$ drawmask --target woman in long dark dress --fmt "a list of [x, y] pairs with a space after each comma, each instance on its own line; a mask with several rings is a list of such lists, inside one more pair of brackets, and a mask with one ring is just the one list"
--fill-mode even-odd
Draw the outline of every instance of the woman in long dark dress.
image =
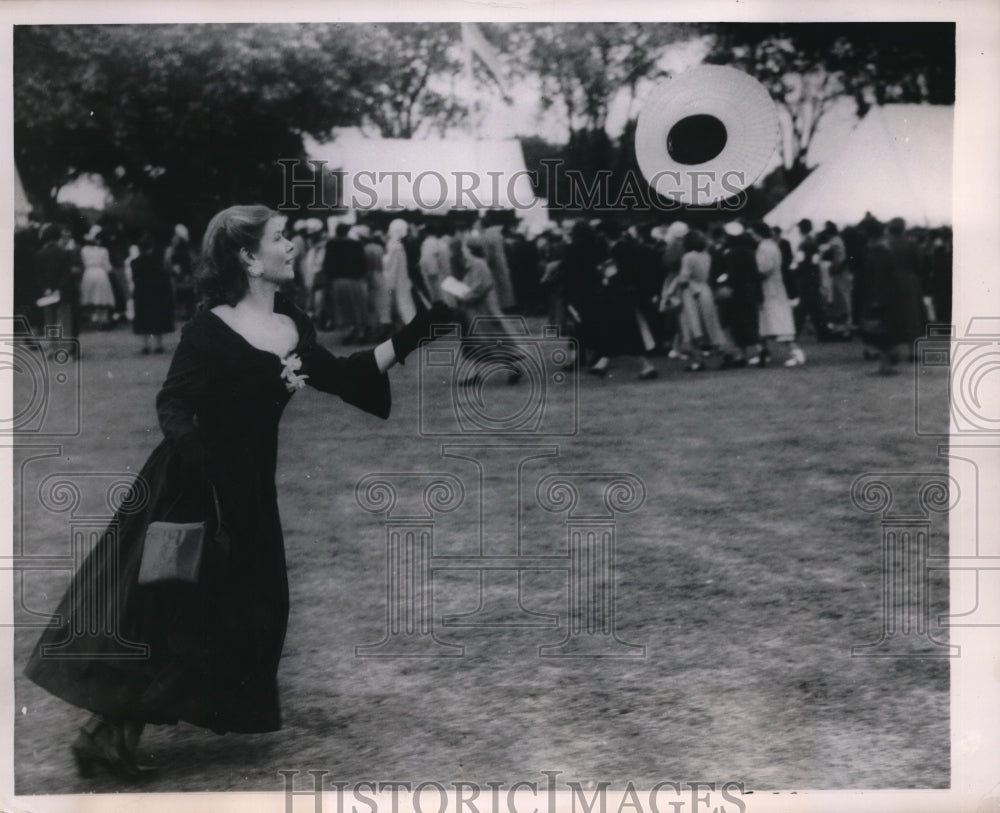
[[656, 346], [651, 332], [640, 310], [640, 291], [644, 284], [641, 251], [636, 241], [627, 236], [623, 237], [615, 224], [607, 223], [604, 230], [615, 240], [610, 246], [610, 259], [601, 266], [603, 285], [597, 297], [601, 304], [596, 310], [598, 360], [588, 369], [588, 373], [604, 378], [608, 374], [611, 357], [634, 357], [640, 364], [639, 380], [651, 380], [659, 375], [647, 356]]
[[130, 262], [134, 309], [133, 332], [143, 337], [143, 354], [150, 353], [150, 338], [155, 341], [155, 352], [163, 353], [162, 336], [174, 331], [174, 292], [171, 278], [161, 255], [157, 253], [155, 243], [150, 235], [144, 234], [138, 243], [139, 255]]
[[[72, 747], [81, 776], [100, 765], [129, 780], [142, 775], [133, 755], [142, 725], [187, 722], [219, 732], [268, 732], [281, 727], [276, 673], [285, 635], [289, 606], [284, 548], [274, 481], [279, 417], [294, 391], [308, 384], [382, 418], [388, 418], [391, 402], [387, 370], [414, 349], [434, 320], [443, 321], [451, 315], [443, 305], [417, 317], [385, 343], [346, 358], [336, 358], [318, 344], [310, 319], [277, 290], [293, 273], [294, 246], [282, 234], [282, 219], [262, 205], [225, 209], [209, 223], [204, 242], [202, 277], [205, 306], [186, 324], [156, 405], [165, 440], [154, 450], [111, 526], [77, 574], [27, 664], [26, 675], [54, 695], [94, 713]], [[212, 587], [137, 584], [146, 526], [154, 519], [181, 520], [178, 504], [206, 519], [212, 513], [212, 486], [217, 494], [222, 526], [228, 531], [230, 553]], [[148, 648], [145, 657], [135, 657], [140, 644]]]
[[737, 359], [745, 359], [750, 366], [757, 366], [767, 359], [759, 354], [760, 342], [758, 318], [759, 307], [763, 299], [762, 290], [755, 257], [755, 244], [753, 238], [744, 231], [742, 224], [732, 223], [727, 231], [727, 247], [723, 255], [723, 272], [726, 276], [717, 278], [717, 286], [728, 288], [729, 295], [720, 301], [720, 315], [732, 338], [733, 343], [739, 352]]

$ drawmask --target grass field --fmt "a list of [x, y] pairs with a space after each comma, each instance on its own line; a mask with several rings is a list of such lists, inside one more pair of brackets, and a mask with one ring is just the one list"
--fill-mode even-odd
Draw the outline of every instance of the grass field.
[[[748, 789], [940, 788], [949, 786], [949, 664], [947, 659], [851, 657], [851, 647], [878, 640], [882, 625], [881, 519], [851, 505], [850, 484], [864, 472], [945, 471], [933, 439], [915, 434], [913, 376], [875, 377], [858, 344], [806, 345], [806, 367], [685, 374], [677, 362], [658, 359], [659, 380], [641, 383], [623, 362], [607, 380], [579, 377], [579, 434], [530, 442], [558, 447], [558, 456], [526, 463], [519, 491], [508, 452], [492, 450], [482, 501], [474, 465], [440, 453], [442, 442], [475, 443], [475, 439], [425, 437], [418, 432], [418, 372], [415, 364], [393, 370], [394, 414], [385, 424], [308, 388], [294, 397], [283, 418], [277, 475], [293, 605], [280, 677], [285, 727], [274, 735], [216, 735], [188, 726], [151, 728], [141, 752], [164, 770], [144, 787], [150, 791], [281, 790], [280, 770], [328, 770], [330, 780], [540, 781], [542, 771], [561, 771], [560, 781], [652, 784], [665, 780], [743, 782]], [[434, 554], [476, 554], [482, 506], [487, 544], [510, 546], [519, 529], [523, 553], [557, 555], [566, 548], [563, 518], [538, 510], [532, 485], [546, 472], [623, 472], [641, 479], [647, 496], [640, 510], [617, 517], [616, 604], [618, 637], [646, 648], [640, 658], [541, 658], [538, 646], [561, 641], [567, 626], [566, 573], [526, 572], [521, 588], [526, 608], [558, 616], [558, 627], [451, 627], [436, 623], [445, 615], [475, 610], [479, 583], [474, 571], [439, 571], [435, 578], [434, 628], [440, 641], [465, 646], [462, 658], [357, 658], [354, 646], [379, 642], [385, 630], [386, 574], [384, 521], [355, 502], [355, 484], [368, 473], [453, 472], [468, 489], [463, 507], [437, 520]], [[82, 434], [65, 442], [59, 454], [23, 468], [25, 546], [30, 552], [65, 552], [69, 521], [38, 504], [36, 479], [50, 472], [136, 471], [159, 440], [153, 403], [170, 356], [140, 356], [135, 338], [123, 331], [84, 335]], [[16, 635], [15, 775], [18, 794], [121, 790], [113, 779], [79, 780], [73, 775], [68, 746], [85, 714], [51, 697], [19, 675], [38, 631], [22, 628]], [[37, 611], [50, 611], [67, 583], [65, 572], [27, 574], [23, 601]], [[922, 410], [946, 424], [946, 371], [937, 370]], [[423, 406], [446, 411], [451, 393], [444, 381], [429, 382]], [[485, 390], [501, 411], [524, 393], [489, 381]], [[931, 584], [932, 615], [948, 610], [945, 576]], [[947, 522], [934, 524], [933, 552], [947, 552]], [[487, 587], [498, 596], [515, 585], [507, 572]]]

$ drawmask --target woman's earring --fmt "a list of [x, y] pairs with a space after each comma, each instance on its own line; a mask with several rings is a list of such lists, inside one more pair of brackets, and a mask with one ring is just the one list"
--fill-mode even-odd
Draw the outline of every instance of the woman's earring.
[[251, 261], [248, 267], [248, 273], [250, 277], [257, 278], [261, 277], [263, 273], [261, 269], [261, 262], [256, 258]]

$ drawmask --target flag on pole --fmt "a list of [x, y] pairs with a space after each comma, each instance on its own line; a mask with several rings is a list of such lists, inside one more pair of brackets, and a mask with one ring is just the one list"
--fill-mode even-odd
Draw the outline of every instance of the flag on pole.
[[467, 68], [470, 78], [472, 77], [473, 56], [477, 56], [499, 89], [505, 101], [509, 102], [510, 98], [503, 80], [500, 58], [498, 52], [483, 35], [477, 24], [470, 22], [461, 22], [461, 30], [462, 44], [465, 51]]

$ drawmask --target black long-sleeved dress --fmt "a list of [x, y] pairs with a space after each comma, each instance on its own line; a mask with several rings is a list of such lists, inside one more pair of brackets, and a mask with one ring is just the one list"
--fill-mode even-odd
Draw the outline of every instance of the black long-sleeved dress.
[[[112, 716], [162, 725], [182, 720], [217, 731], [264, 732], [281, 728], [276, 675], [286, 630], [289, 606], [285, 554], [274, 482], [279, 418], [293, 391], [289, 366], [275, 354], [254, 347], [216, 315], [207, 310], [199, 312], [184, 328], [165, 383], [157, 398], [157, 412], [165, 437], [143, 466], [135, 486], [78, 572], [56, 611], [53, 624], [44, 631], [25, 669], [29, 679], [73, 705]], [[149, 522], [161, 519], [184, 521], [209, 512], [210, 496], [188, 494], [176, 450], [179, 439], [194, 432], [209, 454], [209, 475], [217, 491], [223, 525], [229, 530], [231, 551], [222, 578], [213, 587], [137, 584], [143, 537]], [[380, 417], [388, 417], [391, 401], [388, 377], [379, 371], [372, 350], [339, 359], [318, 345], [310, 319], [279, 293], [274, 309], [295, 319], [300, 339], [293, 353], [302, 363], [295, 376], [309, 375], [305, 383]], [[141, 644], [148, 654], [136, 657]]]

